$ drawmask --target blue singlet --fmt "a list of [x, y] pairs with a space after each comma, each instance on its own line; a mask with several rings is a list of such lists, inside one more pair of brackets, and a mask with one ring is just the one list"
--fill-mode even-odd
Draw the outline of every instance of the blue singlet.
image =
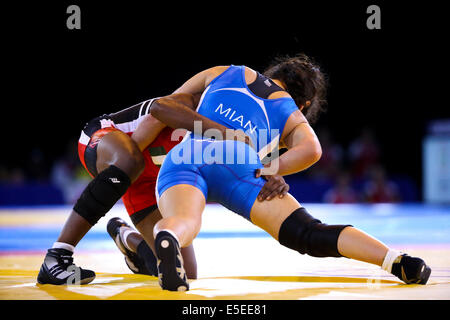
[[231, 129], [242, 129], [252, 140], [256, 150], [244, 143], [228, 140], [214, 140], [202, 138], [191, 133], [186, 139], [171, 150], [164, 161], [159, 173], [157, 185], [157, 199], [166, 190], [174, 185], [187, 184], [194, 186], [201, 190], [208, 201], [218, 203], [250, 220], [250, 211], [265, 181], [261, 178], [255, 178], [255, 170], [262, 167], [261, 161], [265, 156], [278, 146], [279, 139], [289, 116], [298, 109], [293, 99], [289, 97], [274, 99], [263, 99], [250, 92], [245, 80], [245, 66], [232, 66], [225, 71], [211, 82], [202, 95], [197, 112]]

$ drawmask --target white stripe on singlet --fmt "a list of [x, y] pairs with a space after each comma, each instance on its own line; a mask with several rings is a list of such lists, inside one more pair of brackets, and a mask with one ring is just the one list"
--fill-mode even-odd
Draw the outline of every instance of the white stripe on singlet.
[[87, 135], [86, 135], [84, 131], [81, 131], [81, 135], [79, 141], [81, 144], [86, 145], [89, 143], [90, 139], [91, 138]]
[[143, 102], [141, 106], [139, 111], [138, 118], [128, 122], [116, 123], [114, 121], [113, 126], [116, 128], [126, 133], [134, 132], [145, 116], [149, 113], [151, 104], [154, 100], [155, 99], [150, 99], [144, 102]]

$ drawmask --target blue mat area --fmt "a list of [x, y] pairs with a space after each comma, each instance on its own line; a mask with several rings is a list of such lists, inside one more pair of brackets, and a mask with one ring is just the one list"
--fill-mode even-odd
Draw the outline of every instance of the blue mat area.
[[[328, 224], [351, 224], [388, 244], [450, 244], [450, 206], [414, 204], [392, 205], [388, 204], [376, 205], [340, 205], [318, 204], [304, 204], [305, 208], [315, 217]], [[0, 251], [44, 250], [51, 246], [60, 233], [60, 226], [52, 225], [35, 227], [31, 226], [19, 226], [9, 227], [0, 225]], [[77, 248], [93, 250], [116, 249], [114, 244], [105, 230], [92, 229], [81, 241]], [[242, 231], [228, 230], [217, 232], [205, 230], [199, 233], [198, 238], [263, 237], [270, 237], [263, 231]], [[33, 208], [29, 207], [30, 213], [33, 212]]]

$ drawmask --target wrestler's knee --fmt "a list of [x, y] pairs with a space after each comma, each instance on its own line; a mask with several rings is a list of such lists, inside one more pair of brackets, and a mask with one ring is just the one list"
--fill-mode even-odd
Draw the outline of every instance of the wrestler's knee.
[[280, 244], [297, 251], [302, 254], [307, 254], [316, 257], [342, 257], [337, 248], [338, 239], [341, 231], [351, 225], [327, 225], [309, 215], [305, 208], [299, 208], [292, 213], [281, 225], [279, 233], [279, 240]]

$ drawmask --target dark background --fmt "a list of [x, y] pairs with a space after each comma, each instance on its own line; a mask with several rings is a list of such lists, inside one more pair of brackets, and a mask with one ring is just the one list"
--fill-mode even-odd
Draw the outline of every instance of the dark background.
[[[19, 2], [2, 6], [3, 95], [2, 110], [2, 156], [0, 162], [7, 169], [29, 166], [32, 153], [38, 151], [51, 169], [52, 161], [64, 153], [66, 144], [77, 139], [84, 124], [93, 117], [119, 110], [148, 98], [169, 94], [195, 73], [216, 65], [243, 64], [261, 72], [277, 55], [303, 52], [315, 58], [329, 76], [328, 112], [322, 116], [317, 126], [328, 126], [336, 141], [345, 146], [365, 127], [373, 127], [383, 152], [383, 162], [388, 171], [409, 176], [420, 186], [422, 177], [422, 142], [429, 120], [449, 117], [449, 111], [443, 96], [448, 89], [445, 68], [445, 11], [440, 2], [378, 1], [213, 2], [183, 4], [171, 1], [156, 4], [152, 1], [133, 2], [79, 1]], [[66, 26], [66, 7], [75, 3], [81, 7], [81, 30], [68, 30]], [[370, 30], [366, 28], [367, 6], [377, 4], [381, 9], [381, 30]]]

